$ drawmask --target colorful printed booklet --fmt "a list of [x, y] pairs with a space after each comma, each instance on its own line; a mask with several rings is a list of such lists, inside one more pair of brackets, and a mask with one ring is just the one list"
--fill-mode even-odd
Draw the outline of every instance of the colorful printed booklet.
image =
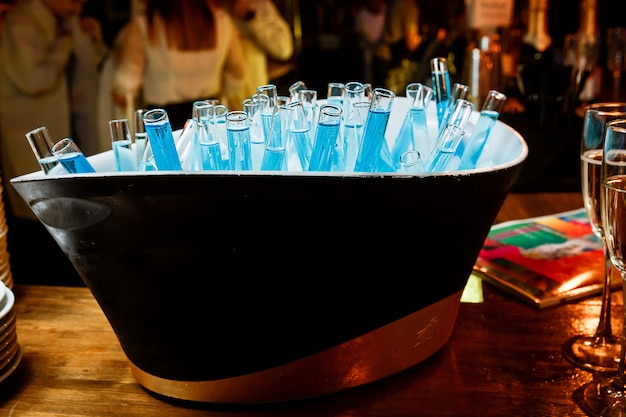
[[[492, 227], [476, 262], [473, 271], [485, 281], [501, 288], [540, 308], [557, 305], [566, 302], [601, 293], [603, 286], [603, 253], [601, 240], [593, 234], [586, 212], [581, 209], [545, 216], [501, 223]], [[617, 270], [613, 269], [612, 288], [621, 288], [621, 279]]]

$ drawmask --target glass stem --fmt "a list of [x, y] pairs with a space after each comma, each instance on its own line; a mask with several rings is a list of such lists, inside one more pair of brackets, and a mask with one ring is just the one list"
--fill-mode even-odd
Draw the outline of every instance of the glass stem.
[[596, 339], [603, 345], [606, 339], [612, 337], [611, 314], [611, 290], [613, 269], [606, 244], [603, 244], [604, 260], [604, 283], [602, 292], [601, 309], [599, 322], [595, 334]]
[[[611, 385], [614, 390], [620, 394], [622, 398], [626, 389], [626, 385], [624, 377], [624, 372], [625, 366], [624, 364], [626, 356], [626, 320], [623, 321], [622, 328], [622, 339], [621, 344], [620, 359], [617, 370], [616, 374]], [[622, 290], [626, 300], [626, 274], [622, 272]], [[624, 317], [626, 317], [626, 302], [623, 307]]]

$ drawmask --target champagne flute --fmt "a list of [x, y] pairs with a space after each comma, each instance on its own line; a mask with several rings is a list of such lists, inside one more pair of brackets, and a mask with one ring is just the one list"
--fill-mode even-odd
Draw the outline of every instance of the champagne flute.
[[[609, 122], [606, 127], [601, 174], [601, 214], [605, 239], [611, 262], [621, 274], [623, 291], [626, 296], [626, 119], [618, 119]], [[626, 325], [623, 325], [622, 341], [619, 365], [616, 372], [611, 376], [603, 376], [597, 377], [577, 389], [574, 394], [574, 399], [582, 410], [590, 416], [626, 416], [626, 388], [625, 371], [626, 337]], [[626, 320], [626, 307], [623, 314]]]
[[606, 47], [607, 55], [607, 67], [612, 76], [613, 82], [612, 96], [613, 100], [617, 100], [619, 96], [621, 77], [622, 72], [626, 69], [626, 27], [613, 27], [607, 29]]
[[603, 151], [603, 142], [606, 123], [613, 119], [626, 118], [626, 103], [609, 102], [589, 105], [585, 109], [585, 113], [580, 151], [582, 191], [584, 203], [593, 232], [602, 242], [604, 253], [604, 281], [599, 321], [594, 335], [577, 335], [567, 340], [562, 347], [563, 356], [571, 363], [583, 369], [600, 372], [615, 372], [619, 363], [620, 347], [620, 337], [613, 335], [611, 325], [611, 288], [613, 268], [609, 259], [602, 229], [600, 199], [601, 190], [600, 173]]

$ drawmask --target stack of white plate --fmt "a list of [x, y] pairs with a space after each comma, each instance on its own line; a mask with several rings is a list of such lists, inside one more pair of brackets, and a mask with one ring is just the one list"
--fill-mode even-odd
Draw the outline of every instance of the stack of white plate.
[[16, 327], [15, 299], [13, 292], [0, 281], [0, 383], [6, 378], [17, 368], [22, 356], [21, 348], [18, 342]]
[[13, 279], [9, 261], [9, 254], [7, 250], [7, 235], [8, 229], [6, 221], [3, 199], [1, 198], [3, 189], [1, 176], [0, 179], [0, 282], [4, 283], [8, 288], [13, 289]]
[[20, 346], [18, 342], [16, 328], [15, 296], [11, 289], [10, 289], [0, 281], [0, 382], [7, 378], [17, 367], [21, 360], [22, 354]]

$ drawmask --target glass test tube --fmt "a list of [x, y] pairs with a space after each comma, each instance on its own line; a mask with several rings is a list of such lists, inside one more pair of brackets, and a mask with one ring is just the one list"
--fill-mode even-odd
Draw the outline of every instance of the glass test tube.
[[142, 171], [153, 171], [156, 169], [154, 165], [154, 158], [150, 146], [143, 120], [144, 109], [137, 109], [134, 113], [134, 126], [135, 146], [134, 150], [137, 162], [137, 170]]
[[85, 173], [96, 172], [94, 168], [87, 159], [74, 141], [70, 138], [64, 138], [57, 142], [52, 148], [53, 154], [57, 157], [59, 162], [69, 174]]
[[267, 96], [260, 97], [256, 94], [249, 98], [242, 101], [243, 110], [247, 113], [249, 119], [250, 129], [252, 168], [254, 170], [260, 170], [262, 160], [265, 147], [265, 139], [263, 134], [260, 111], [260, 99], [267, 99]]
[[327, 100], [326, 104], [333, 105], [343, 110], [343, 100], [345, 89], [345, 84], [338, 82], [329, 82], [327, 85]]
[[473, 110], [473, 104], [466, 100], [459, 99], [456, 103], [453, 111], [446, 126], [442, 132], [438, 137], [434, 148], [429, 157], [425, 165], [427, 172], [443, 172], [449, 169], [449, 165], [465, 132], [465, 126]]
[[244, 111], [230, 111], [226, 116], [226, 126], [228, 142], [229, 160], [229, 168], [232, 170], [252, 170], [250, 131], [248, 114]]
[[469, 96], [470, 90], [469, 86], [459, 83], [455, 83], [452, 87], [449, 101], [444, 112], [440, 126], [439, 133], [441, 132], [447, 123], [450, 116], [458, 99], [463, 99], [467, 100]]
[[299, 93], [299, 99], [302, 103], [311, 131], [311, 137], [314, 137], [315, 133], [314, 129], [316, 124], [317, 116], [317, 90], [300, 90]]
[[208, 101], [204, 100], [193, 103], [194, 112], [197, 119], [196, 128], [196, 135], [200, 157], [201, 166], [202, 170], [212, 171], [222, 169], [222, 158], [220, 145], [218, 140], [211, 130], [211, 126], [210, 119], [212, 116], [214, 106]]
[[342, 111], [340, 107], [330, 104], [325, 104], [320, 107], [319, 118], [316, 129], [316, 135], [312, 151], [311, 158], [309, 165], [309, 171], [330, 171], [332, 166], [333, 156], [336, 150], [336, 144], [339, 133], [341, 123]]
[[488, 93], [480, 113], [478, 120], [466, 145], [460, 146], [457, 152], [461, 159], [459, 164], [458, 169], [470, 169], [477, 168], [479, 160], [487, 143], [491, 131], [497, 120], [507, 98], [506, 95], [496, 90], [490, 90]]
[[178, 154], [182, 169], [186, 171], [195, 171], [200, 170], [199, 166], [200, 166], [198, 158], [198, 152], [196, 144], [196, 121], [192, 114], [192, 118], [186, 121], [179, 135], [175, 140], [176, 150]]
[[341, 164], [337, 164], [336, 170], [352, 172], [354, 170], [359, 144], [358, 116], [355, 103], [365, 101], [365, 86], [359, 82], [350, 82], [345, 84], [343, 110], [343, 128], [340, 132], [340, 148], [341, 152], [337, 155], [342, 158]]
[[302, 81], [296, 81], [289, 87], [290, 99], [293, 100], [299, 100], [299, 95], [300, 91], [304, 90], [308, 89], [307, 88], [306, 84]]
[[383, 142], [386, 142], [385, 134], [395, 94], [389, 90], [381, 88], [375, 88], [373, 92], [368, 112], [368, 116], [365, 123], [363, 135], [356, 162], [354, 172], [374, 172], [379, 163]]
[[112, 148], [116, 164], [117, 171], [135, 171], [137, 166], [136, 163], [136, 157], [133, 152], [131, 134], [128, 119], [109, 120], [109, 127], [112, 144]]
[[287, 104], [286, 111], [288, 113], [287, 120], [287, 166], [289, 171], [304, 171], [308, 170], [312, 151], [312, 147], [311, 130], [309, 124], [302, 102], [298, 99]]
[[265, 139], [265, 147], [263, 159], [261, 165], [261, 170], [282, 170], [286, 167], [285, 154], [285, 143], [277, 99], [277, 93], [276, 86], [272, 84], [257, 87], [257, 94], [260, 96], [267, 96], [267, 100], [263, 100], [259, 103], [262, 105], [261, 112], [261, 117]]
[[175, 144], [171, 127], [167, 113], [164, 109], [152, 109], [143, 114], [143, 119], [144, 123], [154, 157], [156, 166], [158, 170], [182, 170], [182, 168]]
[[438, 126], [445, 126], [442, 119], [450, 98], [450, 80], [447, 62], [445, 58], [437, 57], [430, 60], [431, 71], [432, 87], [434, 91], [437, 110]]
[[26, 137], [35, 156], [44, 174], [66, 173], [59, 164], [58, 158], [53, 154], [52, 149], [54, 145], [49, 133], [47, 127], [43, 126], [32, 130], [26, 133]]
[[[420, 83], [409, 83], [405, 90], [406, 97], [410, 100], [411, 105], [405, 116], [399, 132], [395, 139], [391, 154], [394, 168], [399, 171], [402, 166], [401, 156], [408, 151], [415, 151], [420, 158], [427, 158], [430, 151], [430, 143], [428, 131], [426, 109], [433, 97], [434, 92], [431, 88]], [[415, 154], [412, 154], [410, 158], [412, 162], [411, 167], [415, 166]]]
[[211, 133], [215, 136], [220, 145], [221, 157], [222, 160], [221, 165], [223, 169], [228, 168], [228, 142], [226, 128], [226, 116], [228, 112], [228, 106], [221, 104], [215, 104], [210, 111], [211, 116], [209, 120]]

